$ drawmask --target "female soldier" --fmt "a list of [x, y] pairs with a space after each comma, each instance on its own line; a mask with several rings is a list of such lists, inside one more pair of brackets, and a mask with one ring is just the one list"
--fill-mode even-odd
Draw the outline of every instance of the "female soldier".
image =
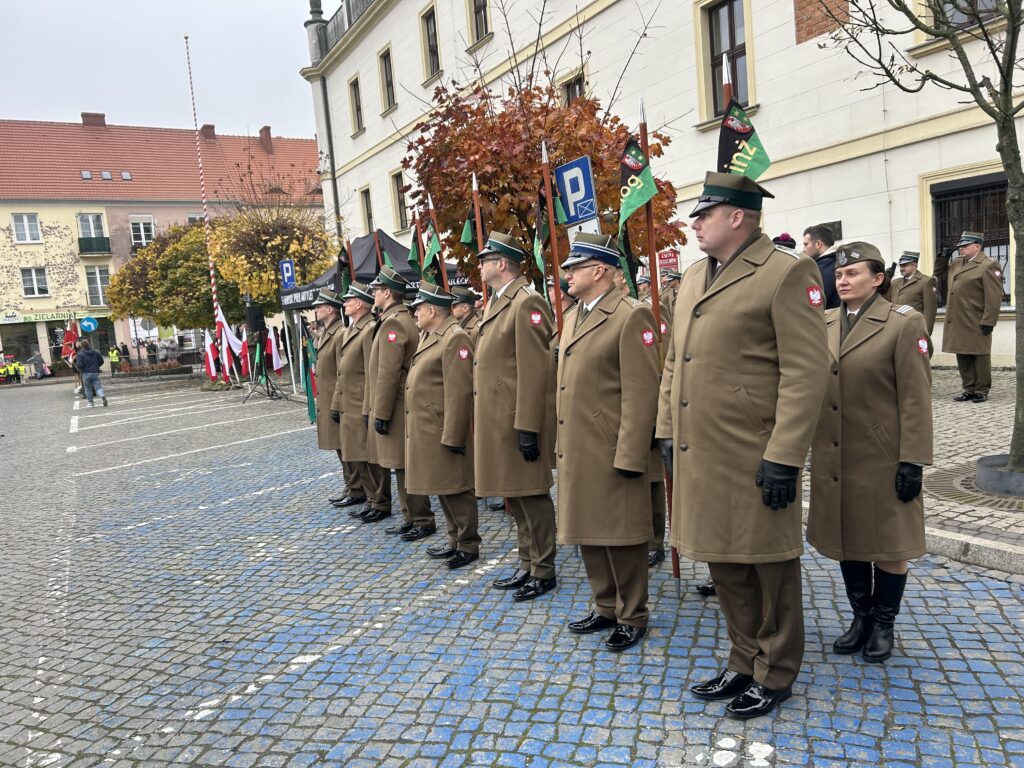
[[889, 280], [879, 249], [867, 243], [856, 242], [838, 246], [836, 283], [841, 305], [826, 312], [831, 374], [812, 449], [808, 542], [828, 558], [838, 560], [855, 619], [847, 632], [836, 640], [832, 649], [841, 655], [862, 651], [863, 660], [878, 663], [890, 658], [894, 642], [894, 625], [907, 579], [908, 561], [926, 553], [922, 496], [922, 466], [932, 462], [932, 416], [930, 386], [929, 340], [923, 317], [910, 307], [893, 305], [883, 298]]

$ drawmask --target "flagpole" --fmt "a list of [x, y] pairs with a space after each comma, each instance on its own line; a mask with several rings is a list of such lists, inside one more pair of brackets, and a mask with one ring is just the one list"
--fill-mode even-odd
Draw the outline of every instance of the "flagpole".
[[[475, 227], [477, 238], [478, 252], [483, 249], [484, 245], [481, 211], [479, 201], [479, 193], [476, 175], [473, 171], [472, 178], [472, 197], [474, 209]], [[481, 280], [483, 303], [486, 308], [488, 298], [488, 286]]]
[[[446, 292], [450, 292], [447, 276], [447, 272], [443, 252], [438, 253], [439, 270], [441, 274], [442, 286]], [[428, 209], [435, 236], [439, 238], [439, 232], [436, 214], [430, 193], [428, 192], [427, 196], [428, 202]]]
[[[660, 267], [657, 256], [654, 223], [653, 200], [648, 200], [645, 204], [645, 210], [647, 230], [652, 308], [655, 319], [656, 331], [660, 341], [662, 336], [661, 329], [660, 287]], [[649, 158], [648, 137], [648, 132], [645, 109], [642, 97], [640, 103], [640, 116], [639, 131], [641, 148], [645, 156]]]
[[425, 252], [422, 239], [422, 230], [419, 212], [417, 208], [414, 208], [414, 222], [416, 243], [419, 256], [419, 265], [421, 277], [425, 256]]
[[723, 103], [726, 109], [733, 98], [733, 90], [728, 55], [727, 53], [723, 53]]
[[375, 228], [373, 231], [373, 235], [377, 259], [379, 268], [384, 266], [383, 256], [378, 234], [378, 230]]
[[346, 237], [345, 244], [349, 269], [352, 280], [356, 281], [356, 270], [353, 258], [350, 239]]
[[549, 161], [546, 146], [546, 142], [542, 141], [542, 172], [545, 189], [546, 205], [547, 211], [552, 270], [552, 282], [555, 300], [557, 331], [561, 339], [563, 320], [561, 292], [559, 268], [560, 262], [558, 251], [556, 228], [557, 222], [554, 211]]

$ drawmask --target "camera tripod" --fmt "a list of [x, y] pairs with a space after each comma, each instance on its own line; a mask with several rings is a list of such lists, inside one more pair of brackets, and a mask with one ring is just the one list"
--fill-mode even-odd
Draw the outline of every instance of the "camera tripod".
[[243, 404], [249, 400], [255, 392], [272, 400], [284, 398], [284, 396], [280, 389], [272, 379], [267, 368], [266, 359], [267, 355], [265, 347], [268, 334], [267, 330], [260, 330], [257, 335], [257, 361], [254, 373], [254, 378], [249, 391], [243, 400]]

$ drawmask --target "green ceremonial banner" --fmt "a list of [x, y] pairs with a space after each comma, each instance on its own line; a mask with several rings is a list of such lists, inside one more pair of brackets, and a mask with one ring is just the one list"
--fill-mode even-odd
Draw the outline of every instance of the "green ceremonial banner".
[[410, 249], [408, 255], [408, 262], [417, 275], [421, 275], [420, 256], [420, 247], [418, 230], [414, 229]]
[[[657, 194], [658, 190], [648, 160], [636, 139], [631, 136], [626, 143], [620, 161], [620, 212], [618, 238], [619, 249], [621, 254], [620, 261], [631, 295], [635, 298], [637, 293], [633, 277], [636, 273], [637, 261], [630, 251], [626, 226], [627, 220]], [[657, 258], [655, 254], [650, 258]]]
[[476, 235], [474, 215], [474, 211], [471, 205], [468, 212], [460, 239], [461, 243], [467, 246], [467, 247], [474, 255], [480, 250]]
[[719, 172], [744, 175], [755, 181], [771, 166], [771, 161], [764, 148], [753, 125], [742, 106], [733, 99], [729, 104], [722, 120], [719, 137], [718, 168]]
[[432, 222], [428, 222], [427, 229], [427, 243], [422, 272], [422, 278], [432, 283], [437, 284], [435, 273], [438, 265], [437, 258], [441, 251], [441, 246], [438, 235], [434, 229]]
[[[550, 232], [547, 213], [547, 201], [543, 183], [541, 183], [538, 193], [537, 205], [535, 216], [535, 236], [533, 246], [535, 261], [541, 275], [547, 274], [543, 255], [548, 243]], [[567, 218], [557, 188], [553, 185], [552, 190], [554, 198], [553, 203], [556, 224], [565, 225]]]
[[306, 355], [305, 353], [302, 369], [303, 381], [303, 388], [306, 394], [308, 415], [311, 423], [316, 423], [316, 407], [312, 366], [315, 365], [316, 358], [316, 354], [312, 339], [307, 336], [305, 339]]

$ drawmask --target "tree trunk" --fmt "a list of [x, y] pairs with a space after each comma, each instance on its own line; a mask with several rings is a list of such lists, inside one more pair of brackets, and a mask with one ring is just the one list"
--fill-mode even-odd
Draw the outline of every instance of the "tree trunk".
[[1024, 175], [1014, 117], [1006, 117], [996, 123], [998, 140], [997, 147], [1008, 180], [1007, 199], [1006, 205], [1009, 224], [1014, 234], [1015, 250], [1013, 261], [1013, 276], [1015, 311], [1015, 376], [1016, 388], [1013, 430], [1010, 446], [1008, 468], [1018, 471], [1024, 471]]

